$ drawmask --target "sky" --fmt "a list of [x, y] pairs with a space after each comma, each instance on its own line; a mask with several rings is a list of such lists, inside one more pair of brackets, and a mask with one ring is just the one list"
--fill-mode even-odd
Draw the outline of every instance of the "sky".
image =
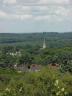
[[29, 32], [27, 33], [32, 32], [72, 32], [72, 0], [0, 0], [0, 33], [24, 33]]

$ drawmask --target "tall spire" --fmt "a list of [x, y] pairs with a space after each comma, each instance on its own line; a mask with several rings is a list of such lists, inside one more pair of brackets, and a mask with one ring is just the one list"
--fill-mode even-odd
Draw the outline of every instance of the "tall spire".
[[46, 43], [45, 36], [44, 34], [46, 33], [43, 33], [44, 38], [43, 45], [43, 49], [47, 48], [46, 47]]
[[44, 50], [46, 48], [46, 44], [45, 39], [44, 37], [43, 48]]

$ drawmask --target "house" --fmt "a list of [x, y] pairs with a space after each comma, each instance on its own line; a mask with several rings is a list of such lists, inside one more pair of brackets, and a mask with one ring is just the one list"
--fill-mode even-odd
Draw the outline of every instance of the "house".
[[20, 64], [20, 65], [15, 64], [14, 67], [14, 69], [18, 71], [18, 72], [21, 71], [19, 72], [23, 71], [21, 72], [27, 72], [28, 71], [28, 67], [24, 64]]
[[48, 67], [55, 69], [59, 69], [60, 67], [60, 65], [56, 63], [52, 64], [49, 64]]
[[37, 72], [41, 70], [41, 65], [36, 64], [32, 64], [30, 67], [30, 70], [36, 72]]
[[19, 51], [14, 52], [6, 53], [12, 56], [21, 56], [21, 52]]
[[19, 64], [21, 65], [14, 65], [14, 69], [16, 69], [17, 71], [28, 72], [32, 72], [30, 71], [35, 72], [36, 72], [40, 71], [41, 67], [41, 65], [34, 64], [30, 65], [29, 66], [24, 64]]

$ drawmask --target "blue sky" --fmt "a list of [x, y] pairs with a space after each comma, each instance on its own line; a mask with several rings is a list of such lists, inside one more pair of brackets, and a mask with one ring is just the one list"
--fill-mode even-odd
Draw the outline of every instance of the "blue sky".
[[0, 33], [8, 33], [8, 32], [12, 33], [16, 32], [14, 33], [25, 32], [45, 32], [43, 31], [52, 32], [65, 32], [72, 31], [72, 0], [0, 0]]

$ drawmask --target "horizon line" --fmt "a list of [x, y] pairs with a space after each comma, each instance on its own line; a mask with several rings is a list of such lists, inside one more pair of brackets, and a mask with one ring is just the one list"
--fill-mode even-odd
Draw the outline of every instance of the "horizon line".
[[44, 32], [1, 32], [0, 34], [24, 34], [37, 33], [72, 33], [72, 31], [62, 32], [54, 32], [56, 31], [52, 32], [48, 32], [42, 31]]

